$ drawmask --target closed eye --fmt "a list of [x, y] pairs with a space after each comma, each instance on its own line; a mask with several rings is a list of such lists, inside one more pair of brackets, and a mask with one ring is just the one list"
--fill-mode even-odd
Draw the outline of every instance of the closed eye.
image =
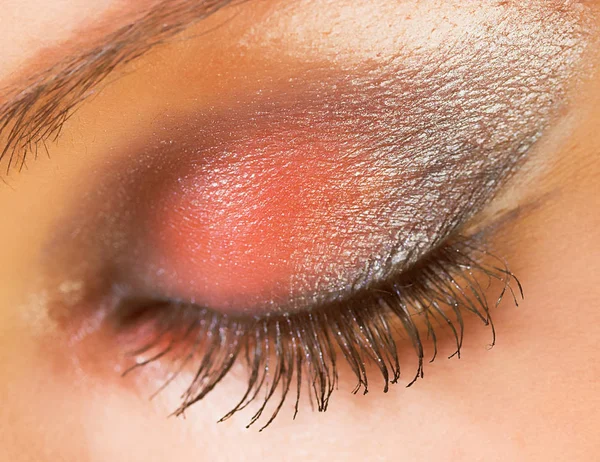
[[[69, 309], [103, 318], [116, 337], [127, 337], [130, 371], [154, 362], [169, 384], [183, 371], [192, 376], [177, 415], [207, 395], [237, 366], [247, 368], [248, 385], [224, 419], [254, 403], [259, 404], [249, 423], [270, 424], [290, 396], [298, 409], [303, 388], [319, 410], [326, 410], [337, 386], [340, 363], [356, 377], [355, 392], [368, 390], [370, 370], [379, 370], [386, 389], [399, 379], [402, 335], [417, 353], [418, 368], [408, 383], [423, 375], [423, 360], [436, 357], [439, 327], [453, 335], [457, 357], [462, 345], [465, 315], [470, 313], [493, 327], [491, 311], [507, 293], [515, 301], [522, 295], [519, 283], [503, 261], [486, 252], [490, 204], [529, 159], [538, 141], [561, 113], [567, 81], [584, 49], [570, 46], [580, 33], [573, 15], [546, 11], [541, 2], [530, 6], [488, 6], [485, 15], [468, 14], [458, 2], [448, 7], [468, 23], [447, 25], [445, 34], [422, 47], [408, 19], [398, 25], [396, 42], [408, 45], [374, 57], [362, 49], [337, 61], [326, 52], [270, 55], [260, 51], [273, 23], [290, 19], [277, 9], [251, 23], [242, 16], [230, 36], [176, 41], [151, 55], [144, 65], [131, 59], [153, 47], [152, 39], [141, 49], [128, 47], [130, 28], [119, 29], [106, 50], [97, 49], [66, 62], [4, 107], [5, 159], [21, 165], [63, 127], [62, 140], [79, 132], [102, 161], [79, 171], [78, 197], [56, 221], [56, 231], [43, 252], [53, 284], [68, 279], [81, 281], [81, 294]], [[129, 62], [131, 68], [68, 121], [74, 107], [118, 65]], [[445, 23], [438, 13], [414, 4], [415, 17]], [[182, 28], [167, 10], [156, 10], [167, 15], [168, 34], [155, 39], [156, 44]], [[151, 28], [159, 14], [153, 11], [135, 26]], [[194, 56], [204, 56], [206, 67], [198, 70]], [[213, 11], [194, 11], [195, 19]], [[303, 48], [301, 29], [295, 47]]]

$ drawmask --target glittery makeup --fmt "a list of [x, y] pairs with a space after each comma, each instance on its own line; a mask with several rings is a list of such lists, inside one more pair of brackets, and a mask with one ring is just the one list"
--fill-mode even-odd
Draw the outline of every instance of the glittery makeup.
[[[127, 277], [119, 283], [144, 296], [185, 300], [222, 311], [284, 311], [304, 309], [345, 298], [407, 269], [475, 215], [526, 157], [558, 111], [574, 68], [584, 50], [576, 7], [562, 8], [557, 4], [522, 7], [507, 3], [477, 8], [452, 5], [461, 21], [451, 23], [432, 10], [434, 2], [423, 2], [413, 17], [392, 30], [386, 40], [405, 44], [392, 55], [389, 45], [379, 56], [357, 54], [344, 60], [341, 53], [327, 66], [325, 48], [318, 64], [278, 63], [280, 75], [290, 74], [289, 79], [258, 78], [249, 92], [219, 105], [170, 112], [167, 118], [156, 118], [151, 130], [126, 145], [127, 156], [106, 189], [98, 189], [108, 221], [92, 225], [111, 247], [102, 251]], [[426, 24], [426, 15], [433, 16], [431, 30], [422, 41], [413, 39], [415, 23]]]

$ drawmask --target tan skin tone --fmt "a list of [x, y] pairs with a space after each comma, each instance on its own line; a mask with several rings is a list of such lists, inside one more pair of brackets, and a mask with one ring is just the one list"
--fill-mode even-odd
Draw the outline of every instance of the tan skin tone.
[[[506, 260], [525, 286], [526, 299], [517, 310], [506, 302], [494, 315], [499, 342], [489, 351], [490, 330], [469, 318], [461, 361], [440, 359], [426, 367], [425, 379], [409, 389], [397, 384], [386, 396], [375, 388], [366, 396], [352, 396], [353, 380], [344, 373], [327, 414], [312, 413], [307, 402], [294, 422], [287, 411], [264, 433], [244, 429], [246, 414], [219, 425], [214, 422], [229, 409], [243, 386], [239, 377], [231, 378], [186, 413], [186, 419], [165, 417], [177, 406], [178, 383], [150, 402], [147, 397], [156, 389], [161, 364], [124, 379], [120, 377], [123, 343], [104, 331], [74, 339], [70, 318], [51, 312], [57, 281], [48, 282], [48, 242], [66, 211], [74, 214], [91, 181], [123, 160], [119, 146], [133, 136], [139, 136], [164, 109], [233, 104], [238, 95], [260, 88], [268, 78], [285, 78], [290, 69], [300, 71], [318, 60], [360, 68], [363, 57], [377, 49], [384, 58], [394, 47], [384, 39], [397, 33], [410, 46], [435, 42], [435, 38], [417, 33], [424, 28], [402, 28], [379, 37], [368, 25], [407, 11], [392, 1], [364, 13], [358, 3], [339, 2], [329, 5], [333, 34], [317, 19], [324, 6], [314, 1], [268, 21], [268, 12], [279, 8], [275, 1], [223, 10], [185, 35], [131, 64], [96, 97], [86, 102], [64, 129], [60, 141], [50, 147], [51, 157], [28, 162], [28, 170], [10, 173], [1, 189], [0, 270], [0, 459], [17, 461], [248, 460], [593, 460], [600, 448], [595, 429], [600, 428], [600, 363], [594, 353], [600, 333], [600, 232], [600, 156], [600, 77], [593, 72], [600, 64], [600, 19], [594, 2], [587, 2], [586, 48], [567, 79], [563, 108], [534, 148], [530, 160], [476, 221], [489, 224], [502, 210], [513, 211], [511, 218], [500, 222], [488, 240], [492, 251]], [[0, 29], [1, 89], [49, 59], [41, 50], [54, 48], [82, 34], [81, 24], [103, 18], [93, 33], [104, 34], [141, 6], [108, 1], [90, 8], [87, 2], [32, 1], [5, 6], [2, 14], [16, 19]], [[452, 24], [449, 37], [460, 36], [486, 7], [466, 12], [450, 5], [444, 15]], [[435, 22], [442, 14], [426, 7], [416, 17], [428, 23]], [[408, 345], [400, 353], [408, 371], [415, 362]], [[59, 270], [58, 280], [73, 281], [68, 268]], [[245, 55], [229, 60], [244, 39]], [[449, 354], [453, 346], [443, 335], [440, 348]], [[68, 294], [78, 294], [63, 284], [63, 304], [68, 305]], [[366, 34], [347, 53], [347, 45], [362, 33]], [[284, 56], [278, 68], [268, 56]], [[72, 52], [79, 42], [71, 40], [67, 46]], [[156, 98], [153, 89], [161, 88], [161, 98]], [[196, 38], [208, 30], [207, 39]]]

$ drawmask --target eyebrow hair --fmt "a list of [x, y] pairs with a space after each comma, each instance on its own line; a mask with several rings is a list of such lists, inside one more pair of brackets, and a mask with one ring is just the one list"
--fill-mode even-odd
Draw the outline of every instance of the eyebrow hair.
[[236, 0], [159, 0], [153, 5], [142, 12], [139, 18], [129, 22], [101, 39], [86, 50], [55, 63], [27, 80], [23, 88], [16, 88], [9, 92], [0, 105], [0, 141], [6, 144], [0, 146], [0, 162], [8, 158], [7, 174], [15, 164], [22, 169], [29, 154], [36, 156], [40, 145], [48, 152], [47, 141], [57, 139], [64, 124], [83, 101], [94, 93], [94, 88], [117, 68], [138, 58], [182, 31], [208, 17], [225, 6], [244, 1]]

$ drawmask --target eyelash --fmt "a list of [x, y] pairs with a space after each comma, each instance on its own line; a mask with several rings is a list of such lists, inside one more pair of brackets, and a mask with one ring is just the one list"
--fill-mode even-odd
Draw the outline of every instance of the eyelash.
[[[273, 409], [259, 431], [269, 426], [278, 415], [288, 397], [295, 396], [294, 419], [298, 411], [302, 387], [308, 386], [308, 399], [321, 411], [326, 411], [333, 391], [337, 389], [339, 359], [345, 360], [358, 380], [352, 393], [368, 393], [370, 366], [375, 364], [384, 381], [384, 392], [400, 378], [399, 348], [395, 340], [400, 329], [407, 335], [418, 358], [417, 372], [407, 387], [423, 376], [425, 349], [421, 324], [433, 346], [432, 363], [437, 355], [437, 328], [451, 331], [457, 349], [449, 357], [460, 356], [464, 331], [463, 313], [475, 314], [492, 332], [492, 347], [495, 342], [495, 331], [486, 294], [495, 282], [500, 284], [498, 297], [492, 306], [497, 307], [508, 292], [516, 305], [523, 296], [522, 285], [503, 261], [476, 246], [473, 239], [458, 237], [439, 247], [408, 271], [392, 280], [358, 294], [350, 300], [316, 308], [311, 311], [249, 318], [221, 314], [198, 306], [170, 302], [134, 303], [119, 311], [117, 325], [122, 328], [151, 323], [153, 333], [141, 348], [134, 349], [130, 354], [136, 361], [123, 375], [158, 360], [164, 361], [171, 355], [171, 367], [168, 378], [153, 396], [170, 384], [193, 360], [197, 361], [194, 378], [182, 397], [182, 402], [174, 414], [181, 415], [193, 404], [201, 400], [223, 380], [238, 362], [244, 363], [249, 372], [246, 391], [238, 403], [219, 421], [224, 421], [257, 400], [261, 403], [247, 426], [252, 426], [260, 420], [272, 400], [276, 400]], [[479, 283], [482, 277], [486, 282], [485, 288]]]

